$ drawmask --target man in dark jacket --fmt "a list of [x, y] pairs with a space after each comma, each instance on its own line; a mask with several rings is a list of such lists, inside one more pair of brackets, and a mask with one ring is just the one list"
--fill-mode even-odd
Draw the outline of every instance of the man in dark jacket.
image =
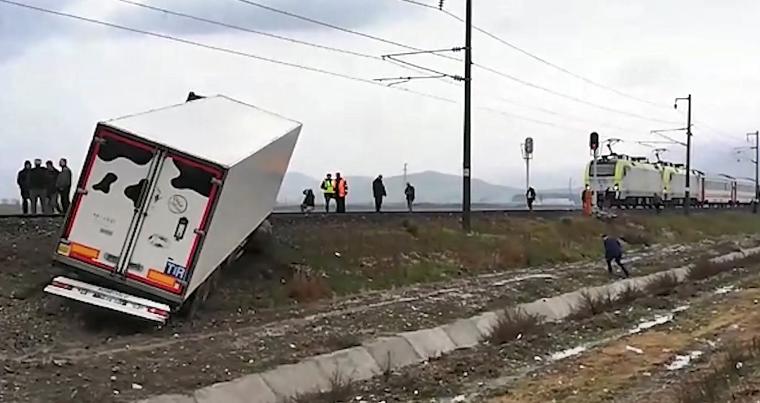
[[381, 174], [372, 182], [373, 195], [375, 203], [375, 208], [378, 213], [381, 211], [383, 200], [383, 198], [387, 196], [386, 190], [382, 179], [383, 179]]
[[614, 260], [616, 264], [620, 267], [624, 274], [626, 278], [630, 277], [629, 273], [622, 263], [621, 261], [623, 253], [622, 246], [617, 238], [604, 235], [602, 235], [605, 252], [605, 258], [607, 265], [609, 274], [612, 275], [612, 261]]
[[19, 188], [22, 201], [22, 210], [23, 214], [27, 215], [29, 211], [30, 191], [30, 175], [32, 167], [32, 163], [28, 160], [24, 162], [24, 168], [18, 172], [17, 179], [17, 184]]
[[49, 159], [46, 163], [46, 168], [47, 174], [45, 190], [46, 190], [47, 208], [44, 212], [50, 214], [54, 213], [56, 211], [60, 212], [61, 209], [58, 203], [58, 191], [56, 185], [59, 172], [55, 167], [52, 161]]
[[31, 205], [31, 214], [37, 214], [37, 207], [39, 202], [40, 211], [43, 212], [47, 210], [46, 186], [47, 188], [48, 171], [42, 166], [42, 162], [39, 158], [34, 160], [34, 165], [29, 174], [29, 189]]
[[529, 211], [533, 211], [533, 204], [536, 198], [536, 193], [534, 188], [530, 186], [527, 190], [526, 194], [526, 198]]
[[70, 192], [72, 180], [72, 174], [70, 169], [67, 164], [67, 160], [64, 158], [60, 158], [59, 165], [61, 169], [56, 180], [56, 187], [60, 204], [60, 212], [64, 214], [68, 211], [70, 204]]
[[415, 188], [409, 183], [407, 183], [406, 186], [405, 191], [404, 191], [406, 199], [408, 210], [411, 213], [413, 210], [413, 204], [416, 196], [415, 193]]

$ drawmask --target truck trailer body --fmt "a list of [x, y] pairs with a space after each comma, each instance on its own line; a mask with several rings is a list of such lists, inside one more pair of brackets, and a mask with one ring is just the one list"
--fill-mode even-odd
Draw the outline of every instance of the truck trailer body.
[[301, 130], [301, 124], [223, 96], [215, 96], [102, 122], [97, 125], [53, 261], [68, 273], [55, 278], [44, 290], [49, 293], [152, 320], [163, 322], [195, 293], [204, 292], [210, 277], [236, 254], [249, 237], [271, 212]]

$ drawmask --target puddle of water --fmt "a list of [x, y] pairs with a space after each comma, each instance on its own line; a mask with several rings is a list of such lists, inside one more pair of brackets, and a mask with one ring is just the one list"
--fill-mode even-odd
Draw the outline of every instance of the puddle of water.
[[553, 353], [549, 358], [554, 361], [560, 360], [577, 355], [587, 350], [587, 347], [582, 345], [569, 349]]
[[673, 361], [665, 367], [669, 370], [673, 371], [681, 369], [689, 365], [691, 361], [696, 359], [702, 356], [704, 354], [700, 351], [693, 351], [686, 355], [677, 355]]
[[640, 323], [633, 329], [629, 330], [629, 334], [636, 334], [649, 329], [653, 327], [667, 323], [673, 320], [674, 316], [672, 313], [667, 315], [662, 315], [656, 316], [653, 320]]
[[721, 287], [715, 290], [714, 293], [716, 295], [726, 294], [732, 292], [735, 288], [735, 286], [734, 285], [731, 285], [727, 286]]
[[499, 281], [492, 283], [492, 286], [497, 287], [505, 285], [510, 283], [519, 282], [532, 279], [556, 279], [556, 276], [549, 274], [533, 274], [531, 275], [525, 275]]
[[685, 311], [689, 309], [690, 307], [690, 305], [681, 305], [683, 306], [679, 306], [671, 310], [672, 313], [676, 313]]

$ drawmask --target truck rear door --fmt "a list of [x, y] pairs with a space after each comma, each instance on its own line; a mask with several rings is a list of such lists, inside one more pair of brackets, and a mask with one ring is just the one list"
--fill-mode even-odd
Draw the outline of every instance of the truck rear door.
[[78, 186], [58, 250], [58, 254], [110, 271], [116, 271], [125, 247], [125, 241], [136, 226], [139, 220], [139, 206], [150, 181], [150, 177], [159, 159], [156, 148], [112, 133], [103, 127], [99, 127], [95, 137]]
[[153, 285], [171, 293], [180, 294], [185, 290], [199, 245], [208, 225], [210, 212], [217, 194], [222, 174], [218, 168], [199, 163], [175, 154], [162, 152], [157, 171], [145, 201], [143, 217], [136, 231], [127, 256], [128, 263], [125, 268], [127, 278]]

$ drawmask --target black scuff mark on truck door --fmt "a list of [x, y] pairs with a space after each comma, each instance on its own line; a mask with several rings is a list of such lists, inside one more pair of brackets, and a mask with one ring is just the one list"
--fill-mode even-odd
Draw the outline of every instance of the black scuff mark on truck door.
[[97, 154], [98, 158], [104, 161], [109, 162], [121, 157], [127, 159], [140, 166], [147, 165], [153, 159], [154, 155], [152, 151], [124, 143], [116, 140], [107, 139], [100, 146]]
[[147, 185], [148, 181], [147, 179], [141, 179], [137, 184], [131, 185], [126, 187], [124, 191], [125, 196], [133, 202], [134, 208], [138, 208], [138, 205], [140, 201], [140, 197], [144, 189]]
[[174, 164], [181, 174], [171, 180], [171, 186], [178, 190], [189, 189], [207, 198], [210, 197], [213, 185], [212, 180], [214, 176], [213, 174], [201, 168], [172, 159]]

